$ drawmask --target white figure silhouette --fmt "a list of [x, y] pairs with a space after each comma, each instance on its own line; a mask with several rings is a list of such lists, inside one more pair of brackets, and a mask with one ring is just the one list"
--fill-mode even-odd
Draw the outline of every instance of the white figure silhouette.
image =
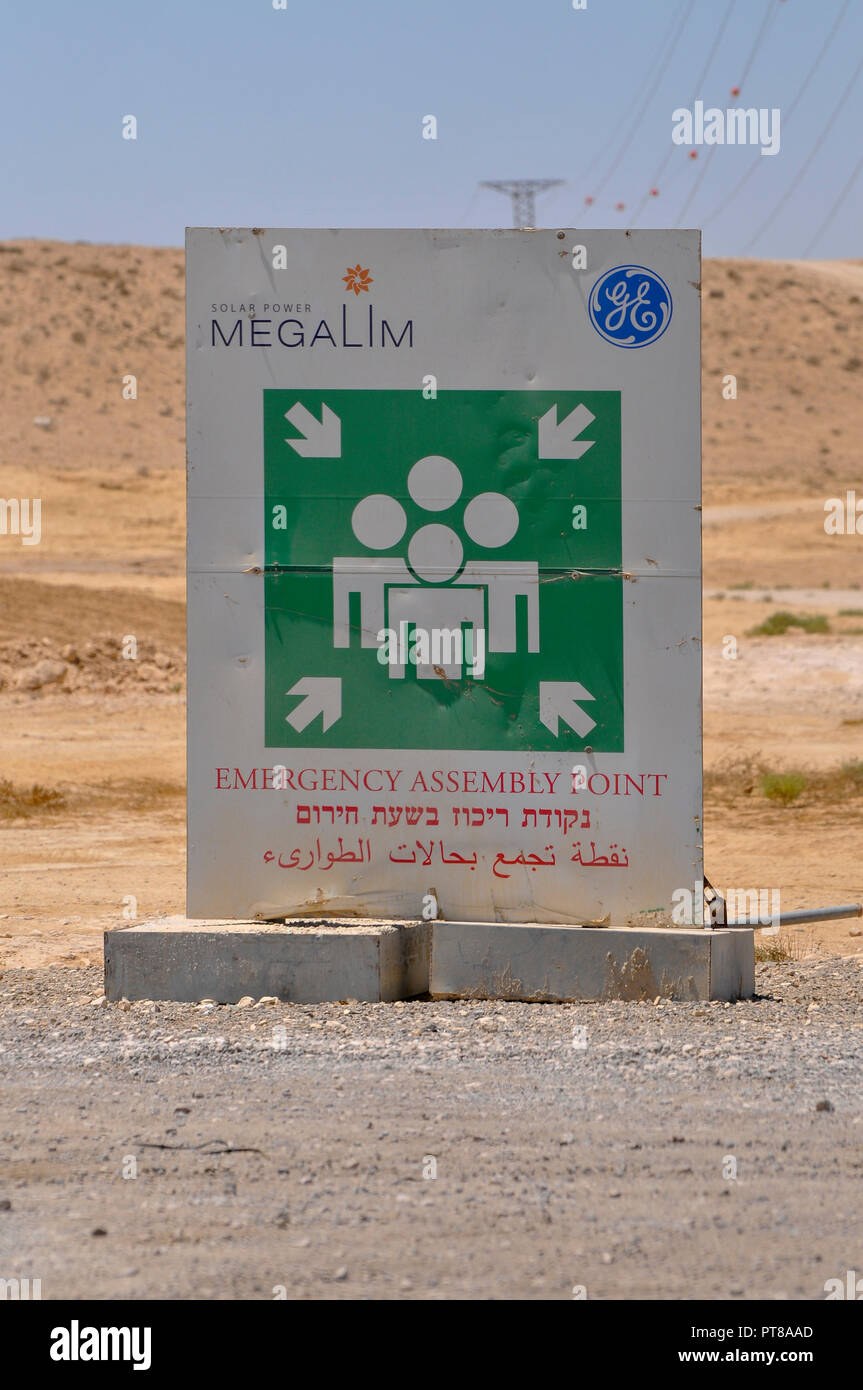
[[455, 583], [459, 585], [483, 585], [488, 591], [487, 648], [489, 652], [513, 652], [517, 651], [516, 598], [523, 595], [527, 601], [528, 650], [536, 653], [540, 650], [538, 565], [534, 562], [469, 561]]
[[[432, 637], [429, 662], [416, 662], [417, 679], [436, 679], [442, 670], [447, 678], [457, 679], [461, 678], [463, 645], [461, 639], [461, 624], [471, 624], [470, 652], [475, 653], [480, 649], [475, 633], [483, 628], [485, 603], [482, 588], [428, 588], [418, 586], [410, 588], [391, 588], [388, 593], [389, 627], [401, 638], [401, 623], [421, 629]], [[440, 655], [442, 633], [458, 635], [459, 640], [452, 655], [458, 654], [458, 660], [441, 660], [438, 670], [435, 669], [435, 657]], [[405, 664], [391, 661], [389, 665], [390, 678], [404, 678]]]
[[[537, 562], [469, 560], [462, 569], [463, 549], [458, 534], [445, 524], [431, 523], [416, 529], [407, 547], [408, 564], [402, 557], [336, 557], [333, 561], [333, 647], [350, 648], [350, 596], [360, 594], [360, 646], [380, 649], [386, 630], [399, 634], [398, 655], [404, 656], [401, 625], [445, 635], [445, 650], [462, 655], [461, 624], [470, 624], [471, 650], [477, 651], [477, 632], [483, 631], [483, 649], [493, 653], [517, 651], [517, 598], [527, 599], [527, 648], [532, 653], [540, 650], [539, 583]], [[464, 527], [471, 540], [488, 551], [508, 544], [518, 531], [519, 513], [511, 499], [495, 491], [476, 495], [464, 508]], [[370, 550], [389, 550], [403, 539], [408, 522], [403, 506], [387, 494], [369, 494], [354, 507], [351, 524], [356, 539]], [[406, 485], [414, 503], [426, 511], [443, 512], [455, 505], [462, 492], [462, 474], [453, 462], [440, 455], [427, 455], [411, 467]], [[433, 661], [417, 663], [417, 678], [432, 679], [437, 674]], [[452, 660], [438, 665], [448, 677], [459, 678], [463, 662]], [[389, 661], [390, 676], [403, 678], [405, 665]]]
[[398, 557], [387, 558], [337, 557], [333, 559], [333, 645], [337, 648], [350, 648], [349, 598], [351, 594], [360, 594], [361, 648], [379, 647], [378, 632], [385, 627], [386, 591], [388, 585], [414, 585], [418, 582], [412, 577], [404, 560]]

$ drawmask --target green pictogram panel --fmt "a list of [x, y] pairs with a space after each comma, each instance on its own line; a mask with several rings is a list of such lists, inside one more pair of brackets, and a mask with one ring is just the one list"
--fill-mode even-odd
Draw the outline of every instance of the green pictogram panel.
[[418, 391], [264, 391], [266, 569], [266, 747], [405, 748], [623, 751], [620, 405], [619, 392], [441, 391], [431, 400]]

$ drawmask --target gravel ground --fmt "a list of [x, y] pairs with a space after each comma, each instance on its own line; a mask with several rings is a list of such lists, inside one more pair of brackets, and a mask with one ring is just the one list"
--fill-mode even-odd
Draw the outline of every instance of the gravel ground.
[[735, 1005], [606, 1003], [563, 1006], [484, 1002], [319, 1005], [95, 1004], [102, 987], [98, 969], [6, 970], [0, 978], [0, 1278], [41, 1278], [43, 1299], [571, 1298], [577, 1285], [592, 1299], [820, 1299], [827, 1279], [863, 1268], [859, 1194], [863, 1172], [863, 978], [859, 958], [758, 966], [756, 999]]

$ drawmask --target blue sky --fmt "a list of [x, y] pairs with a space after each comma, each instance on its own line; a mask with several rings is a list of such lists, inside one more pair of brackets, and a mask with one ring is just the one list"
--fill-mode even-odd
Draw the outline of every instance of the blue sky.
[[[853, 0], [831, 45], [790, 116], [786, 117], [846, 0], [736, 0], [721, 33], [731, 0], [588, 0], [584, 11], [565, 0], [293, 0], [277, 11], [269, 0], [32, 0], [7, 9], [0, 60], [0, 135], [3, 175], [0, 235], [179, 246], [189, 225], [380, 226], [510, 226], [509, 202], [477, 185], [484, 178], [557, 177], [567, 184], [539, 199], [539, 225], [627, 226], [668, 157], [636, 225], [704, 226], [706, 255], [800, 256], [842, 192], [863, 149], [863, 73], [831, 127], [830, 117], [863, 54], [863, 3]], [[769, 158], [748, 147], [701, 148], [695, 161], [671, 142], [672, 111], [700, 97], [709, 105], [781, 108], [781, 152]], [[809, 254], [824, 257], [861, 257], [863, 169]], [[122, 140], [122, 118], [132, 113], [138, 120], [138, 140]], [[422, 139], [422, 117], [437, 117], [438, 140]], [[728, 194], [752, 165], [751, 177], [727, 208]], [[754, 243], [753, 236], [789, 191], [775, 218]], [[741, 97], [730, 96], [752, 55]], [[715, 44], [715, 54], [699, 88], [694, 87]]]

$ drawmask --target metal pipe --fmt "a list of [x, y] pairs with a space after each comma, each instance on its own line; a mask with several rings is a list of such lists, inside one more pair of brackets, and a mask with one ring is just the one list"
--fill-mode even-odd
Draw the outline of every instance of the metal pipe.
[[[778, 913], [778, 926], [782, 926], [812, 922], [826, 921], [863, 916], [863, 904], [850, 904], [830, 907], [796, 910]], [[748, 919], [735, 919], [724, 924], [730, 927], [759, 926], [761, 921], [757, 918], [752, 920]]]

